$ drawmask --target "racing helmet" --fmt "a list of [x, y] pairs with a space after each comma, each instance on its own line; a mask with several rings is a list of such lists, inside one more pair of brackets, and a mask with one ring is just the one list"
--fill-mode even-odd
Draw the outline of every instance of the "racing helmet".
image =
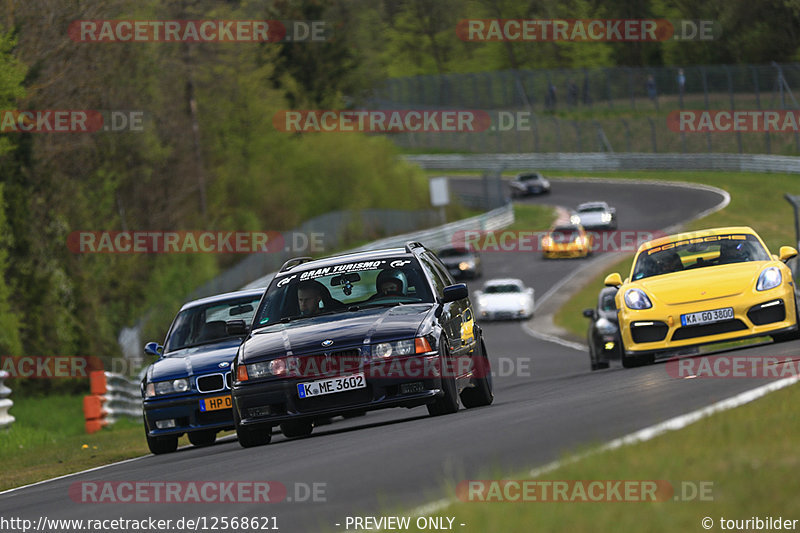
[[[399, 269], [388, 269], [380, 272], [376, 279], [376, 289], [379, 294], [406, 295], [408, 287], [408, 280], [405, 272]], [[382, 289], [382, 286], [388, 282], [396, 282], [399, 288], [400, 289], [387, 292]]]

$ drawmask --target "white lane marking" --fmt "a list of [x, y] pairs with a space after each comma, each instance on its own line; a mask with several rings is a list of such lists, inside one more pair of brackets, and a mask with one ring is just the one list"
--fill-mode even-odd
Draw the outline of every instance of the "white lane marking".
[[583, 344], [566, 340], [559, 337], [539, 332], [533, 329], [525, 322], [522, 326], [523, 330], [531, 336], [545, 341], [553, 343], [582, 352], [587, 352], [589, 351], [587, 346]]
[[[645, 442], [672, 431], [682, 429], [706, 417], [747, 404], [768, 394], [795, 384], [800, 381], [800, 375], [786, 378], [749, 390], [707, 406], [642, 429], [613, 440], [590, 451], [574, 455], [563, 460], [558, 460], [533, 469], [529, 473], [530, 478], [535, 478], [564, 466], [603, 452], [619, 448], [623, 446]], [[426, 516], [440, 511], [459, 502], [454, 498], [444, 498], [415, 508], [409, 514], [416, 516]]]

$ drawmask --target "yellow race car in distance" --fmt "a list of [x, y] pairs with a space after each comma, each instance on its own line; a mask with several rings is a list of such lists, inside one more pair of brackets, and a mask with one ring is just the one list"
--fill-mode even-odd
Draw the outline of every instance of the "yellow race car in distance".
[[544, 258], [585, 258], [590, 254], [593, 244], [592, 236], [579, 224], [563, 224], [552, 227], [543, 237], [541, 243]]
[[792, 273], [784, 262], [797, 255], [797, 250], [788, 246], [781, 247], [778, 257], [771, 255], [766, 246], [754, 230], [748, 227], [725, 227], [662, 237], [642, 244], [636, 254], [629, 279], [623, 282], [617, 272], [606, 277], [605, 285], [619, 287], [616, 298], [622, 343], [622, 363], [626, 368], [653, 362], [657, 356], [670, 356], [699, 345], [756, 336], [770, 335], [776, 340], [792, 339], [798, 332], [797, 305]]

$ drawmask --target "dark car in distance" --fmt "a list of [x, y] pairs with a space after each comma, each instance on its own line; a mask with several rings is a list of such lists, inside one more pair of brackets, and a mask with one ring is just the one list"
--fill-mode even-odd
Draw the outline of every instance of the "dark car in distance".
[[151, 341], [145, 347], [145, 353], [160, 358], [147, 368], [141, 386], [146, 440], [151, 453], [158, 454], [176, 451], [179, 437], [185, 433], [191, 443], [199, 447], [215, 443], [217, 432], [234, 428], [230, 394], [231, 376], [231, 364], [241, 342], [248, 330], [265, 289], [261, 288], [218, 295], [189, 302], [182, 306], [172, 323], [163, 346]]
[[613, 287], [605, 287], [599, 293], [596, 308], [588, 308], [583, 311], [583, 315], [591, 320], [587, 333], [587, 343], [589, 347], [591, 370], [605, 369], [609, 367], [609, 361], [613, 359], [620, 359], [620, 351], [621, 343], [618, 325], [617, 311], [615, 300], [617, 289]]
[[447, 247], [439, 250], [436, 254], [455, 280], [464, 279], [474, 279], [479, 278], [482, 274], [482, 270], [481, 259], [479, 254], [466, 248], [452, 247]]
[[390, 407], [415, 407], [425, 405], [432, 416], [457, 412], [460, 401], [467, 408], [491, 404], [493, 399], [490, 366], [480, 327], [474, 324], [472, 307], [465, 284], [456, 284], [435, 254], [419, 243], [408, 243], [405, 247], [349, 254], [311, 261], [304, 257], [288, 261], [273, 279], [256, 314], [252, 328], [235, 357], [232, 388], [234, 421], [240, 444], [245, 448], [270, 442], [273, 427], [278, 425], [286, 438], [309, 436], [317, 419]]
[[533, 195], [545, 194], [550, 192], [550, 183], [541, 173], [535, 172], [530, 173], [522, 173], [517, 175], [514, 179], [509, 182], [512, 198]]

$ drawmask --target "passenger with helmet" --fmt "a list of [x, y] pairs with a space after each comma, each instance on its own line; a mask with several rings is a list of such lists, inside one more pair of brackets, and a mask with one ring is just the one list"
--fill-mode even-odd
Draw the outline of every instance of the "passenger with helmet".
[[743, 241], [723, 241], [720, 245], [718, 264], [728, 264], [732, 263], [745, 262], [750, 260], [750, 255], [747, 248], [748, 244]]
[[376, 279], [376, 294], [372, 298], [378, 298], [388, 296], [406, 296], [408, 288], [408, 280], [406, 274], [400, 269], [388, 269], [380, 272]]

